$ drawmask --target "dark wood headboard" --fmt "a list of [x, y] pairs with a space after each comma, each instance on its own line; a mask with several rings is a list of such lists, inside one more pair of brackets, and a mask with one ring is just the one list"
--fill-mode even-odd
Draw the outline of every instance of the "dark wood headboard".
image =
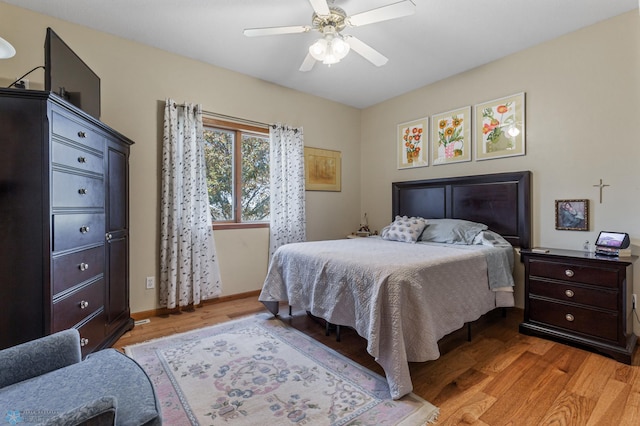
[[531, 171], [505, 173], [399, 182], [392, 183], [392, 221], [396, 215], [417, 216], [427, 218], [448, 218], [463, 219], [486, 224], [493, 231], [501, 235], [515, 247], [529, 248], [531, 241]]

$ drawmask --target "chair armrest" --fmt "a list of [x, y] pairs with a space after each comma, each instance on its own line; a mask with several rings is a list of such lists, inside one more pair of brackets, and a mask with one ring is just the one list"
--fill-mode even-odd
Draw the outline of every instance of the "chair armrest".
[[77, 426], [81, 425], [92, 426], [111, 426], [115, 424], [116, 410], [116, 401], [114, 397], [110, 396], [105, 396], [50, 418], [45, 423], [41, 423], [41, 426]]
[[69, 329], [56, 333], [0, 351], [0, 388], [32, 378], [46, 373], [81, 361], [80, 338], [77, 329]]

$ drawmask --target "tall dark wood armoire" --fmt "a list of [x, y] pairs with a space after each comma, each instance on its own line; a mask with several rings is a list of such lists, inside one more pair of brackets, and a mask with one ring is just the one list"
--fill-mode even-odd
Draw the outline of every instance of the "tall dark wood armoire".
[[55, 95], [42, 91], [11, 89], [0, 89], [0, 348], [5, 348], [75, 326], [80, 332], [83, 355], [111, 345], [125, 332], [133, 327], [129, 305], [129, 237], [128, 190], [129, 182], [128, 159], [132, 141]]

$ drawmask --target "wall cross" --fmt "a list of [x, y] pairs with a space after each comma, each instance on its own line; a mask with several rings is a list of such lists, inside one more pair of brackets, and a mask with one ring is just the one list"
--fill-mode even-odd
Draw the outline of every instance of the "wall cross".
[[603, 184], [603, 182], [601, 178], [599, 184], [593, 185], [593, 187], [598, 187], [600, 192], [600, 203], [602, 203], [603, 189], [606, 187], [611, 186], [607, 184]]

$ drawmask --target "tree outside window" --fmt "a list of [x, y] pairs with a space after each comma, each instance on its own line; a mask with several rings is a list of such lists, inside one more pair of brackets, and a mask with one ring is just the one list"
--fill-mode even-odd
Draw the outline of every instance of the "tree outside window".
[[268, 226], [270, 205], [269, 160], [269, 137], [267, 129], [205, 118], [204, 121], [205, 157], [207, 169], [209, 203], [214, 227], [227, 227]]

